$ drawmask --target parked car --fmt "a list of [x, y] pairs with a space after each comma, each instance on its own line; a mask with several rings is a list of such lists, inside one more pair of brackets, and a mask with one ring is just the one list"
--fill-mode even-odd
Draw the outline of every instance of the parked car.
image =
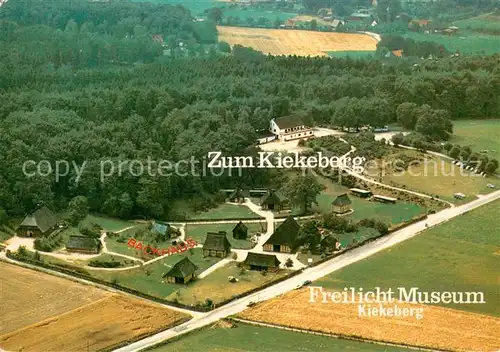
[[256, 305], [256, 302], [252, 301], [248, 303], [247, 306], [247, 307], [251, 307]]
[[303, 286], [311, 284], [311, 281], [310, 280], [306, 280], [303, 284]]

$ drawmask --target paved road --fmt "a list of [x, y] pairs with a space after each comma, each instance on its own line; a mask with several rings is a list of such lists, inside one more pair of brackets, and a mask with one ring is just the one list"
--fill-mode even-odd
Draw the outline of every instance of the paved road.
[[159, 333], [116, 350], [113, 352], [127, 352], [138, 351], [163, 341], [217, 321], [222, 318], [238, 313], [247, 308], [247, 304], [252, 301], [256, 302], [270, 299], [292, 290], [307, 280], [313, 281], [363, 259], [415, 236], [424, 231], [428, 227], [436, 226], [462, 214], [500, 198], [500, 191], [496, 191], [479, 199], [461, 206], [450, 208], [429, 216], [428, 219], [418, 222], [380, 239], [355, 249], [340, 256], [314, 267], [306, 269], [303, 273], [258, 292], [232, 302], [220, 308], [205, 314], [199, 315], [191, 320], [172, 329]]

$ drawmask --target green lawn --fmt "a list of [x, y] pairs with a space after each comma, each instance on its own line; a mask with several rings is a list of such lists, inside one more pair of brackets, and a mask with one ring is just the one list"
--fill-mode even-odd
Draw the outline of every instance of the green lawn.
[[257, 219], [261, 218], [259, 215], [251, 211], [247, 206], [243, 205], [226, 204], [222, 204], [206, 212], [191, 215], [190, 217], [191, 220], [201, 220], [224, 219]]
[[134, 225], [134, 223], [130, 221], [126, 221], [124, 220], [95, 215], [88, 215], [83, 221], [84, 224], [96, 223], [102, 227], [104, 231], [110, 231], [114, 232]]
[[[425, 212], [425, 208], [416, 204], [399, 201], [395, 204], [387, 204], [369, 201], [355, 196], [349, 196], [352, 203], [351, 205], [354, 211], [351, 215], [347, 215], [346, 218], [358, 221], [365, 218], [377, 218], [390, 224], [395, 225], [412, 218]], [[331, 202], [338, 196], [343, 193], [349, 193], [349, 189], [325, 178], [320, 178], [319, 181], [327, 187], [317, 198], [318, 206], [313, 206], [313, 210], [321, 212], [332, 212]]]
[[[254, 247], [256, 244], [248, 240], [242, 240], [234, 239], [232, 235], [232, 231], [236, 224], [215, 224], [197, 225], [193, 225], [187, 224], [185, 229], [186, 233], [186, 238], [189, 237], [193, 238], [198, 244], [203, 244], [206, 238], [207, 232], [227, 231], [227, 237], [233, 248], [242, 249], [249, 249]], [[266, 222], [260, 223], [248, 223], [244, 224], [248, 227], [248, 237], [258, 232], [265, 233], [266, 229]]]
[[474, 152], [480, 152], [483, 150], [488, 150], [487, 157], [494, 158], [500, 161], [500, 119], [494, 120], [463, 120], [453, 121], [454, 132], [450, 141], [450, 143], [457, 144], [464, 146], [469, 146]]
[[[280, 270], [276, 273], [269, 272], [265, 275], [258, 271], [246, 270], [242, 273], [240, 268], [238, 268], [235, 262], [232, 262], [214, 271], [202, 279], [198, 279], [185, 288], [179, 287], [178, 291], [173, 293], [169, 296], [169, 300], [177, 300], [182, 303], [189, 304], [203, 303], [208, 297], [216, 304], [231, 298], [235, 295], [246, 292], [278, 279], [292, 272], [288, 270]], [[236, 277], [239, 281], [234, 283], [229, 282], [228, 277], [230, 276]]]
[[208, 328], [189, 334], [184, 337], [160, 347], [154, 348], [147, 351], [154, 352], [204, 352], [208, 351], [231, 352], [243, 351], [250, 352], [266, 352], [295, 351], [308, 352], [327, 351], [336, 352], [340, 351], [359, 352], [390, 352], [409, 351], [405, 349], [334, 338], [301, 333], [266, 327], [261, 327], [238, 323], [236, 328]]
[[[90, 259], [83, 259], [73, 258], [70, 260], [66, 260], [58, 258], [43, 254], [43, 252], [40, 252], [41, 257], [45, 263], [62, 266], [71, 266], [82, 267], [87, 266], [90, 260], [109, 261], [116, 261], [122, 263], [121, 267], [125, 267], [132, 266], [139, 264], [139, 262], [134, 262], [133, 260], [118, 256], [106, 253], [103, 253], [97, 257]], [[90, 271], [91, 269], [87, 269]]]
[[473, 31], [478, 32], [482, 32], [486, 31], [490, 33], [500, 33], [500, 16], [494, 16], [488, 14], [454, 22], [454, 25], [464, 29]]
[[500, 211], [500, 201], [496, 201], [471, 212], [463, 215], [413, 238], [364, 260], [353, 264], [315, 282], [320, 286], [339, 289], [346, 287], [362, 287], [366, 291], [378, 287], [382, 289], [404, 287], [408, 290], [412, 287], [418, 287], [421, 291], [484, 292], [486, 304], [456, 305], [448, 305], [446, 307], [479, 313], [500, 316], [500, 300], [498, 294], [499, 281], [498, 272], [500, 265], [500, 223], [497, 218]]
[[444, 45], [446, 49], [452, 52], [458, 51], [462, 54], [482, 54], [483, 52], [488, 55], [498, 53], [500, 53], [500, 36], [482, 34], [470, 32], [462, 30], [460, 32], [454, 35], [450, 36], [442, 34], [431, 34], [412, 32], [408, 32], [405, 37], [414, 39], [416, 41], [429, 41]]
[[121, 285], [160, 298], [165, 298], [181, 286], [175, 284], [162, 283], [162, 275], [168, 271], [176, 263], [181, 260], [183, 256], [188, 256], [191, 261], [199, 267], [197, 273], [201, 273], [220, 260], [220, 258], [203, 258], [201, 249], [197, 248], [191, 251], [187, 251], [181, 254], [174, 254], [140, 268], [117, 272], [101, 271], [94, 271], [90, 273], [94, 276], [110, 282], [116, 282]]

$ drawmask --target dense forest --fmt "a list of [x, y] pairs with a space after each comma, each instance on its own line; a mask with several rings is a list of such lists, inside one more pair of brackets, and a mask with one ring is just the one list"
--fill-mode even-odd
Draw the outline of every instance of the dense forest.
[[[500, 117], [500, 56], [480, 57], [462, 57], [414, 62], [406, 59], [391, 61], [286, 57], [267, 57], [248, 48], [236, 47], [231, 55], [184, 59], [164, 57], [142, 65], [108, 65], [101, 67], [91, 60], [81, 60], [78, 65], [60, 58], [75, 50], [63, 47], [75, 41], [55, 42], [61, 55], [37, 55], [21, 51], [31, 48], [42, 28], [65, 35], [70, 21], [73, 33], [80, 35], [89, 18], [77, 18], [77, 13], [64, 12], [58, 16], [49, 10], [44, 17], [11, 14], [18, 9], [12, 0], [0, 9], [0, 26], [13, 28], [12, 32], [1, 31], [0, 102], [0, 206], [11, 216], [22, 216], [42, 202], [62, 210], [74, 196], [86, 196], [91, 210], [122, 217], [133, 215], [168, 217], [178, 215], [175, 201], [185, 199], [197, 210], [217, 201], [217, 189], [238, 186], [281, 186], [282, 176], [268, 170], [246, 170], [241, 177], [188, 176], [114, 175], [101, 182], [99, 165], [101, 160], [183, 160], [193, 157], [202, 158], [209, 151], [219, 150], [229, 155], [252, 153], [257, 130], [266, 129], [271, 118], [297, 113], [311, 124], [332, 126], [359, 127], [367, 124], [378, 126], [401, 120], [397, 110], [425, 111], [427, 120], [438, 121], [449, 130], [449, 119]], [[58, 159], [81, 164], [86, 161], [85, 173], [78, 181], [74, 170], [56, 182], [54, 177], [26, 177], [21, 169], [27, 160], [48, 160], [53, 166]], [[429, 139], [445, 138], [429, 128], [420, 130]], [[50, 43], [38, 37], [38, 50], [51, 50]], [[110, 15], [107, 25], [112, 28], [124, 20]], [[131, 3], [124, 3], [122, 15], [127, 18]], [[181, 21], [163, 31], [175, 33]], [[102, 24], [97, 15], [92, 21], [96, 27]], [[180, 7], [171, 7], [180, 15], [186, 13]], [[119, 6], [119, 1], [100, 6]], [[408, 128], [419, 127], [410, 120]]]

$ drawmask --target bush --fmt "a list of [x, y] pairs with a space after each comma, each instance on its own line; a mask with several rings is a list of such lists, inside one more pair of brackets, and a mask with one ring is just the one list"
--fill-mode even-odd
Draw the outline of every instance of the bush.
[[123, 265], [118, 261], [113, 261], [115, 260], [110, 261], [92, 260], [91, 260], [88, 265], [92, 267], [112, 268], [120, 267]]

